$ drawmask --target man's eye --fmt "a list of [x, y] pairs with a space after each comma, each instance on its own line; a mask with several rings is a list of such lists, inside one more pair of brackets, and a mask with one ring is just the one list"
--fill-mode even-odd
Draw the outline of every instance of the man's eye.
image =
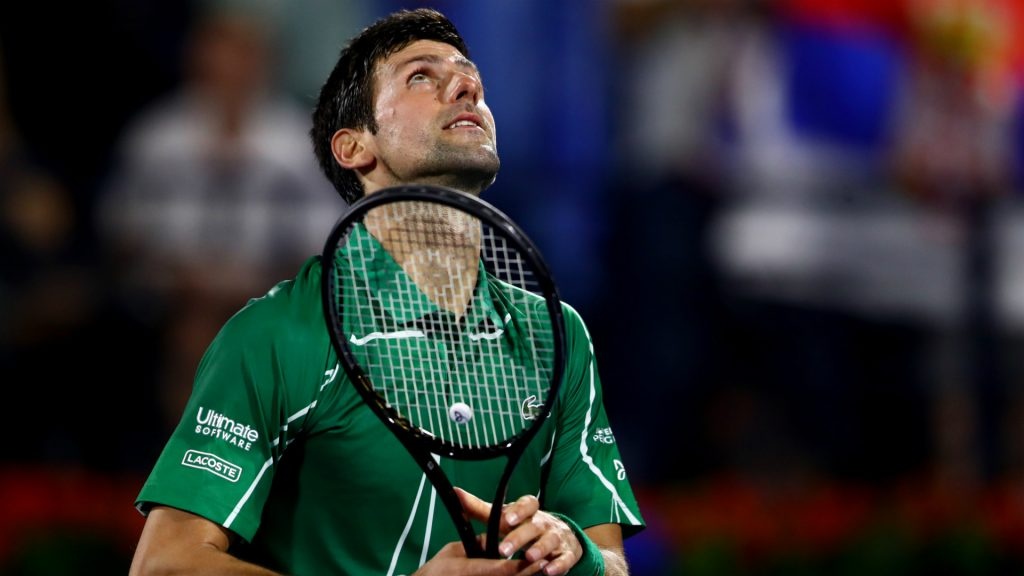
[[409, 83], [426, 82], [430, 80], [429, 76], [425, 73], [421, 72], [413, 73], [409, 78]]

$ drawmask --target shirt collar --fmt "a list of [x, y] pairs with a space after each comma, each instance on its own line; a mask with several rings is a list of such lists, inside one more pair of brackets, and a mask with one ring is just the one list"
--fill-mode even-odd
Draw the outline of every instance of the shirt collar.
[[[353, 272], [358, 275], [356, 279], [365, 283], [371, 294], [375, 295], [381, 309], [398, 325], [410, 323], [429, 315], [443, 313], [438, 306], [425, 295], [372, 234], [360, 222], [349, 231], [349, 238], [338, 257], [349, 261], [366, 261], [366, 266], [355, 267]], [[474, 327], [478, 330], [490, 330], [504, 326], [503, 314], [498, 310], [491, 294], [491, 282], [481, 260], [472, 302], [468, 311], [465, 325]], [[403, 302], [411, 298], [411, 302]]]

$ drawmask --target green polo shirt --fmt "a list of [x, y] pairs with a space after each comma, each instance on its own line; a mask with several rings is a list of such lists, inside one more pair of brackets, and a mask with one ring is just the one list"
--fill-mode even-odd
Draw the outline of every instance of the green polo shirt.
[[[318, 256], [307, 261], [295, 279], [283, 282], [264, 296], [250, 302], [227, 322], [202, 358], [187, 406], [135, 503], [143, 514], [158, 503], [198, 514], [235, 532], [243, 540], [232, 551], [261, 565], [294, 575], [341, 574], [409, 574], [458, 536], [448, 514], [415, 462], [362, 400], [339, 366], [325, 327], [320, 296], [321, 264]], [[526, 494], [539, 495], [544, 509], [565, 514], [584, 527], [619, 522], [628, 536], [644, 526], [605, 412], [592, 344], [581, 318], [566, 304], [567, 363], [558, 403], [516, 467], [507, 493], [511, 500]], [[481, 275], [472, 310], [474, 325], [484, 330], [514, 326], [527, 311], [508, 305], [508, 287]], [[506, 459], [468, 461], [442, 458], [440, 464], [452, 483], [490, 501]], [[388, 257], [368, 234], [375, 257]], [[428, 301], [417, 312], [437, 311]], [[475, 343], [491, 343], [489, 338], [477, 338]]]
[[[348, 347], [373, 384], [374, 390], [384, 397], [390, 407], [437, 438], [460, 447], [497, 446], [517, 435], [534, 420], [533, 412], [546, 397], [552, 380], [553, 328], [545, 300], [534, 293], [514, 287], [487, 274], [481, 261], [466, 279], [473, 298], [461, 318], [441, 308], [427, 297], [367, 230], [360, 226], [351, 229], [347, 241], [336, 257], [337, 285], [345, 296], [335, 301], [336, 308], [342, 308]], [[460, 403], [471, 408], [470, 417], [455, 423], [447, 410]], [[464, 289], [450, 278], [448, 286], [453, 291]]]

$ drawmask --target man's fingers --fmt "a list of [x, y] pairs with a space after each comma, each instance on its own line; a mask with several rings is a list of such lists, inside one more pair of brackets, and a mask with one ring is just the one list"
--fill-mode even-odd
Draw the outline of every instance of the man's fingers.
[[[499, 547], [500, 553], [506, 556], [516, 551], [521, 551], [525, 561], [538, 564], [544, 560], [543, 573], [552, 575], [565, 573], [573, 566], [582, 553], [582, 547], [575, 534], [569, 526], [554, 516], [538, 510], [506, 535]], [[529, 511], [534, 504], [522, 499], [515, 504], [521, 504]]]
[[456, 487], [454, 489], [467, 516], [475, 520], [486, 521], [489, 515], [491, 508], [491, 504], [460, 488]]
[[461, 541], [457, 541], [446, 544], [435, 556], [435, 558], [447, 558], [451, 557], [466, 558], [466, 553], [465, 548]]
[[[501, 573], [509, 575], [543, 574], [553, 576], [566, 574], [582, 555], [582, 546], [572, 529], [564, 522], [552, 515], [539, 510], [539, 500], [528, 494], [503, 507], [500, 531], [504, 534], [498, 548], [501, 555], [507, 558], [518, 552], [524, 553], [521, 558], [506, 564], [489, 564], [496, 561], [480, 559], [479, 567], [500, 567]], [[454, 489], [468, 518], [486, 522], [492, 508], [491, 504], [460, 488]], [[445, 551], [449, 554], [465, 554], [462, 546]]]
[[[544, 526], [531, 521], [529, 522], [524, 522], [507, 533], [501, 542], [498, 549], [501, 555], [507, 557], [521, 550], [525, 552], [531, 545], [545, 534]], [[538, 556], [529, 557], [528, 560], [535, 561], [545, 554]]]
[[543, 575], [543, 570], [550, 562], [545, 559], [532, 563], [522, 562], [519, 564], [520, 568], [516, 575], [517, 576], [534, 576]]
[[541, 563], [534, 563], [531, 568], [528, 562], [522, 561], [466, 558], [464, 547], [461, 542], [454, 542], [446, 545], [432, 558], [416, 572], [414, 576], [450, 576], [454, 574], [498, 576], [531, 576], [541, 573]]
[[532, 517], [539, 509], [539, 500], [534, 496], [530, 495], [526, 495], [505, 507], [503, 511], [503, 527], [509, 530], [519, 525], [524, 519]]

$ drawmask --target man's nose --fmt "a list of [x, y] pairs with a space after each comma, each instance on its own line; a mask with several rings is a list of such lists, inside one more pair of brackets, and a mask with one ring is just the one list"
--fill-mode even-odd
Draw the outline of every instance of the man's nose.
[[445, 94], [446, 101], [453, 102], [457, 102], [461, 100], [468, 100], [475, 104], [479, 100], [482, 90], [482, 86], [479, 80], [472, 75], [457, 71], [451, 74]]

